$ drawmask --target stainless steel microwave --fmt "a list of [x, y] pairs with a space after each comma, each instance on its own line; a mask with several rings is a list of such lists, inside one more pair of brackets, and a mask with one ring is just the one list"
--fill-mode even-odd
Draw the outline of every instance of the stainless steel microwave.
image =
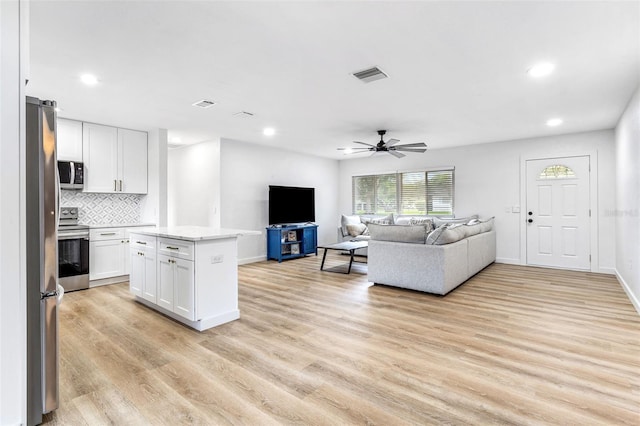
[[64, 161], [58, 161], [58, 169], [60, 180], [60, 185], [61, 189], [66, 189], [79, 190], [83, 189], [84, 179], [84, 167], [82, 162]]

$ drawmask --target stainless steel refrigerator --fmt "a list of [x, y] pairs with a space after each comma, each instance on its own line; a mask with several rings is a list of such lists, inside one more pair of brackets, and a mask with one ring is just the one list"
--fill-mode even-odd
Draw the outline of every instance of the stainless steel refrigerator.
[[58, 305], [64, 292], [58, 285], [58, 252], [57, 231], [59, 196], [57, 173], [56, 140], [56, 122], [55, 101], [44, 101], [27, 96], [26, 107], [26, 221], [27, 279], [27, 425], [33, 425], [42, 423], [42, 415], [58, 408], [59, 402], [58, 366], [59, 362], [58, 335]]

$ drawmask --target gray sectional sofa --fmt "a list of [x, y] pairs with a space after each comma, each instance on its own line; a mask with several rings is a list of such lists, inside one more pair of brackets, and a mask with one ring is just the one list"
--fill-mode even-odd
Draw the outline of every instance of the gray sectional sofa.
[[448, 293], [490, 264], [494, 262], [496, 257], [496, 235], [493, 229], [493, 219], [485, 221], [476, 221], [472, 224], [444, 224], [430, 232], [420, 226], [388, 226], [372, 224], [368, 226], [370, 233], [368, 252], [368, 280], [376, 284], [382, 284], [443, 295]]

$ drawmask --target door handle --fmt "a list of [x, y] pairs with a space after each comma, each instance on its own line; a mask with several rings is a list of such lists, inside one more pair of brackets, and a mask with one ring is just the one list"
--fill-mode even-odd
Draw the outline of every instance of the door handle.
[[119, 180], [119, 183], [120, 191], [122, 191], [122, 180]]
[[531, 219], [528, 219], [528, 223], [533, 223], [533, 219], [529, 218]]

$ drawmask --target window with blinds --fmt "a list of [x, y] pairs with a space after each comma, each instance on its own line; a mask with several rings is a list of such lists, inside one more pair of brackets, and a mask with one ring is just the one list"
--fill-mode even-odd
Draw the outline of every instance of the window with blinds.
[[352, 178], [352, 190], [353, 214], [381, 214], [394, 213], [408, 215], [453, 215], [454, 185], [454, 170], [438, 170], [434, 171], [397, 173], [380, 175], [356, 176]]

